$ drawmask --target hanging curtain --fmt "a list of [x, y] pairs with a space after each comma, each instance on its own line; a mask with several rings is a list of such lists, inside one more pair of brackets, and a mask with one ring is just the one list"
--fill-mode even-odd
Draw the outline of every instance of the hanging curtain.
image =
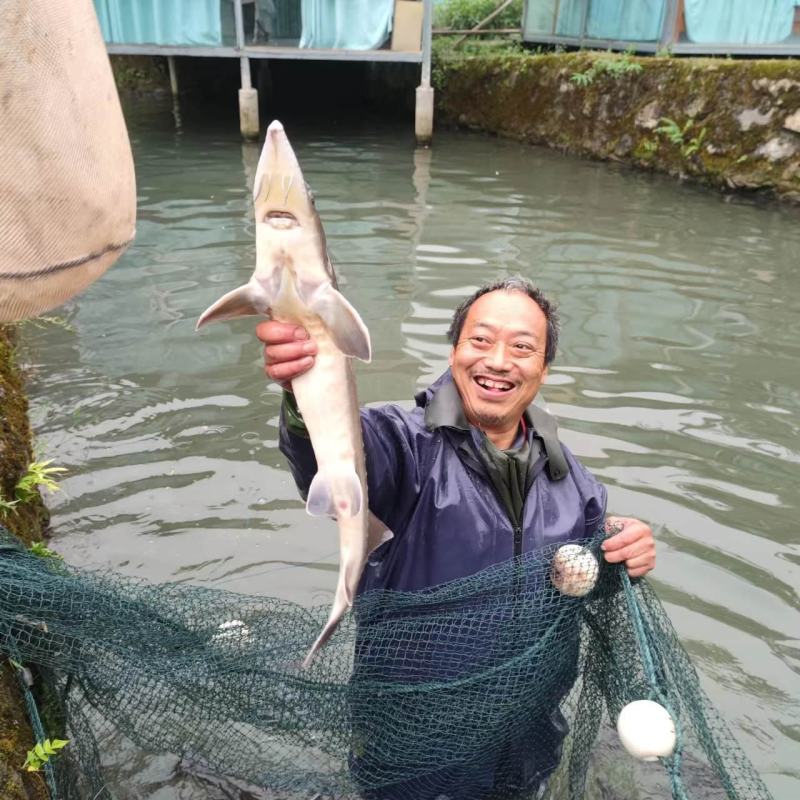
[[574, 37], [581, 36], [585, 10], [588, 1], [588, 11], [586, 15], [586, 35], [591, 38], [606, 39], [619, 39], [629, 41], [656, 41], [660, 39], [664, 19], [666, 0], [586, 0], [561, 0], [558, 9], [558, 15], [555, 34]]
[[377, 49], [385, 42], [391, 32], [394, 6], [394, 0], [302, 0], [301, 8], [302, 18], [302, 35], [299, 47], [327, 49]]
[[582, 28], [584, 16], [584, 9], [589, 0], [561, 0], [558, 10], [555, 33], [562, 36], [579, 37], [582, 35]]
[[684, 0], [687, 37], [693, 42], [702, 43], [737, 44], [760, 44], [781, 42], [789, 37], [792, 32], [796, 0], [702, 0]]
[[216, 46], [221, 44], [221, 27], [220, 0], [93, 0], [105, 43], [129, 44], [194, 45]]
[[592, 38], [619, 39], [630, 41], [658, 41], [661, 36], [665, 12], [666, 0], [592, 0], [587, 21], [587, 36]]

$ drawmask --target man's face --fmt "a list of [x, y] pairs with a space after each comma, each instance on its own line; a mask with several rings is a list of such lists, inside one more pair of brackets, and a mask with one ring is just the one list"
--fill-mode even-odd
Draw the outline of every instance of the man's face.
[[467, 315], [458, 341], [451, 352], [449, 360], [453, 377], [460, 394], [468, 421], [487, 432], [515, 429], [525, 408], [531, 403], [547, 373], [544, 361], [548, 321], [539, 306], [525, 294], [517, 291], [495, 291], [484, 295], [474, 302]]

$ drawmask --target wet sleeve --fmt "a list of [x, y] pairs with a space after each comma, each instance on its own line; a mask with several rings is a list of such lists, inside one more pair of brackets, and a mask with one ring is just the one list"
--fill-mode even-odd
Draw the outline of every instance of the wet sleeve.
[[[379, 408], [361, 408], [361, 416], [367, 474], [369, 509], [396, 534], [402, 530], [418, 493], [419, 481], [418, 460], [413, 436], [408, 420], [408, 413], [397, 407], [387, 406]], [[287, 458], [295, 482], [304, 500], [317, 469], [316, 461], [310, 439], [293, 395], [284, 391], [280, 417], [279, 448]]]

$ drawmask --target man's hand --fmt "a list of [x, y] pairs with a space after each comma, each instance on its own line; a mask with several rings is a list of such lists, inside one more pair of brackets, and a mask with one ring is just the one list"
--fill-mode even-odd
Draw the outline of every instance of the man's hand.
[[636, 519], [611, 516], [606, 519], [605, 529], [609, 536], [601, 545], [604, 552], [605, 560], [610, 563], [624, 563], [628, 574], [632, 578], [644, 576], [654, 568], [656, 557], [655, 540], [651, 528], [646, 524]]
[[270, 320], [259, 324], [256, 328], [256, 335], [264, 343], [265, 373], [271, 379], [279, 383], [285, 389], [291, 392], [291, 381], [312, 367], [317, 351], [316, 343], [310, 339], [307, 331], [300, 326]]

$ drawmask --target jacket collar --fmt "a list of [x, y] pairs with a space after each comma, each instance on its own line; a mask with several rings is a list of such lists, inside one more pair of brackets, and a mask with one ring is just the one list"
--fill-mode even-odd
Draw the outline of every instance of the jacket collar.
[[[448, 427], [467, 432], [471, 427], [465, 415], [462, 400], [452, 376], [450, 368], [429, 387], [415, 396], [417, 406], [425, 408], [424, 419], [426, 427], [430, 430], [443, 427]], [[535, 429], [528, 408], [523, 414], [528, 430]]]

